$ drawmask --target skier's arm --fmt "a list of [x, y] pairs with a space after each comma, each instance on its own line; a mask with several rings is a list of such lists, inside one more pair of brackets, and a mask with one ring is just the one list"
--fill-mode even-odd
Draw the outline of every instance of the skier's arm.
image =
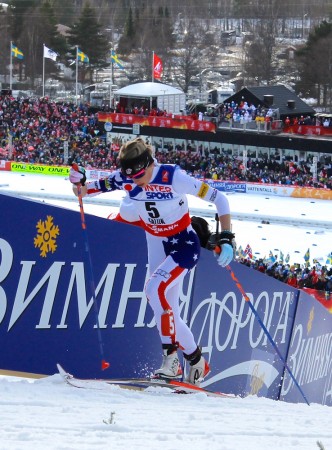
[[192, 195], [205, 201], [215, 204], [221, 224], [222, 230], [230, 230], [231, 226], [231, 220], [229, 203], [227, 197], [221, 192], [205, 183], [190, 176], [179, 168], [174, 172], [173, 185], [174, 189], [179, 193]]
[[234, 259], [236, 246], [234, 238], [235, 236], [231, 229], [231, 217], [229, 203], [227, 197], [221, 192], [205, 183], [190, 176], [178, 168], [174, 173], [173, 186], [177, 192], [193, 195], [205, 201], [215, 203], [222, 230], [220, 234], [218, 244], [219, 250], [218, 262], [223, 268]]
[[[89, 196], [94, 196], [99, 194], [103, 192], [107, 192], [119, 189], [121, 189], [122, 182], [121, 175], [118, 171], [112, 172], [110, 176], [104, 179], [95, 180], [86, 182], [86, 176], [84, 168], [75, 164], [71, 168], [69, 174], [69, 179], [73, 185], [73, 191], [76, 196], [78, 195], [78, 191], [77, 187], [80, 183], [81, 187], [81, 193], [82, 197]], [[119, 178], [117, 181], [117, 177]]]

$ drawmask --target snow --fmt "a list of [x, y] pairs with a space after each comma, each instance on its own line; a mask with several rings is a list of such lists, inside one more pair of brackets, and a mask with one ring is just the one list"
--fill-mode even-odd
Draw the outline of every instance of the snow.
[[332, 434], [330, 426], [330, 411], [328, 407], [320, 405], [293, 404], [254, 397], [230, 399], [210, 398], [202, 394], [177, 395], [164, 388], [155, 387], [142, 391], [127, 390], [114, 386], [105, 391], [73, 388], [67, 385], [59, 375], [55, 375], [35, 381], [9, 377], [0, 378], [1, 431], [0, 446], [1, 450], [102, 450], [108, 449], [149, 450], [193, 450], [207, 448], [211, 450], [291, 450], [295, 449], [313, 450], [318, 448], [317, 441], [321, 442], [327, 450], [332, 447]]
[[[329, 407], [316, 404], [292, 404], [252, 396], [234, 399], [208, 398], [204, 394], [176, 395], [163, 388], [155, 387], [142, 391], [126, 390], [113, 385], [107, 391], [80, 389], [68, 386], [56, 372], [56, 360], [54, 375], [36, 380], [0, 375], [0, 397], [1, 421], [0, 450], [106, 450], [140, 450], [194, 450], [198, 449], [221, 450], [300, 450], [332, 449], [332, 433]], [[325, 200], [293, 199], [235, 194], [228, 196], [234, 216], [243, 217], [232, 221], [238, 243], [244, 248], [249, 243], [255, 251], [263, 255], [277, 248], [303, 263], [303, 255], [309, 246], [313, 255], [326, 255], [330, 251], [332, 214], [330, 202]], [[40, 200], [79, 211], [78, 203], [72, 196], [69, 182], [61, 177], [32, 176], [0, 172], [0, 192], [33, 192]], [[119, 194], [104, 197], [114, 206], [85, 203], [85, 212], [106, 217], [119, 200]], [[202, 210], [202, 204], [191, 199], [190, 206], [194, 214]], [[271, 219], [271, 225], [262, 225], [260, 213]], [[273, 216], [282, 216], [286, 226], [272, 221]], [[208, 204], [204, 204], [205, 211], [208, 216], [213, 216]], [[49, 199], [50, 195], [55, 193], [61, 200]], [[307, 221], [311, 224], [300, 227], [299, 221]], [[257, 217], [248, 221], [244, 216]]]

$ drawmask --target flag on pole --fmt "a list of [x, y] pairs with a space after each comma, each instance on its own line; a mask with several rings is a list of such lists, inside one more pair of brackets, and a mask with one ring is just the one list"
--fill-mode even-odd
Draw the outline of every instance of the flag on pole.
[[332, 252], [330, 252], [330, 253], [327, 257], [326, 264], [332, 265]]
[[244, 253], [249, 256], [250, 259], [253, 259], [253, 255], [251, 247], [248, 243], [244, 251]]
[[271, 250], [269, 253], [268, 261], [271, 261], [269, 262], [274, 263], [276, 260], [275, 256], [273, 254]]
[[12, 43], [11, 46], [11, 52], [12, 56], [13, 56], [18, 59], [22, 60], [24, 57], [24, 55], [22, 51], [16, 46]]
[[285, 261], [287, 264], [290, 260], [290, 257], [289, 252], [286, 256]]
[[113, 63], [117, 65], [120, 69], [124, 69], [124, 67], [122, 61], [120, 61], [117, 55], [114, 50], [111, 50], [111, 59]]
[[284, 255], [282, 251], [280, 249], [279, 259], [283, 264], [284, 261]]
[[78, 48], [77, 49], [77, 58], [79, 62], [88, 63], [89, 63], [89, 57], [82, 51]]
[[237, 248], [236, 253], [236, 255], [241, 258], [246, 256], [245, 255], [245, 254], [243, 250], [241, 245]]
[[58, 54], [56, 52], [44, 45], [44, 55], [43, 53], [44, 58], [48, 58], [54, 60], [52, 61], [56, 61]]
[[153, 56], [153, 78], [160, 79], [162, 76], [163, 66], [162, 61], [160, 57], [154, 53]]
[[310, 257], [310, 250], [309, 247], [304, 256], [304, 260], [307, 262], [309, 261]]

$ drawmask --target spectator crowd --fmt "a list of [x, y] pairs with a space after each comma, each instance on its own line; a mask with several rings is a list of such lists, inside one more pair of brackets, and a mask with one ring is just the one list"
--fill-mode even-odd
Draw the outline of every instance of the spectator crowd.
[[[251, 247], [248, 244], [245, 250], [240, 246], [236, 250], [236, 260], [240, 263], [285, 283], [295, 288], [313, 290], [322, 293], [325, 300], [332, 300], [332, 252], [330, 252], [325, 265], [320, 264], [317, 260], [313, 260], [314, 265], [310, 269], [310, 253], [306, 252], [305, 259], [306, 263], [302, 265], [298, 263], [289, 264], [290, 259], [289, 254], [284, 258], [282, 251], [279, 255], [273, 255], [271, 251], [268, 257], [264, 258], [257, 258], [253, 255]], [[201, 246], [209, 250], [214, 250], [215, 244], [218, 240], [217, 229], [215, 232], [211, 232], [208, 222], [202, 217], [191, 216], [192, 225], [199, 237]]]
[[[35, 98], [15, 99], [7, 95], [0, 97], [0, 157], [20, 162], [37, 163], [56, 165], [64, 164], [64, 141], [68, 142], [69, 153], [78, 163], [95, 168], [113, 170], [117, 165], [117, 155], [123, 140], [114, 137], [111, 143], [106, 144], [102, 128], [98, 122], [98, 113], [91, 112], [87, 105], [76, 105], [68, 103], [56, 103], [46, 98]], [[196, 149], [184, 145], [166, 150], [156, 147], [156, 158], [161, 162], [179, 164], [182, 168], [196, 177], [209, 179], [281, 184], [285, 185], [312, 186], [332, 189], [332, 164], [324, 165], [319, 162], [317, 176], [313, 177], [312, 160], [296, 162], [286, 159], [281, 162], [272, 156], [268, 160], [266, 156], [258, 159], [249, 158], [245, 168], [242, 158], [233, 156], [216, 148], [209, 151], [201, 145]], [[12, 137], [12, 148], [10, 149], [8, 143], [9, 132]]]
[[190, 151], [184, 151], [178, 148], [167, 152], [161, 151], [156, 151], [156, 157], [160, 162], [177, 164], [189, 173], [198, 178], [218, 180], [227, 180], [241, 182], [270, 183], [275, 184], [324, 188], [332, 189], [332, 164], [326, 165], [318, 165], [317, 179], [315, 179], [312, 169], [312, 161], [301, 161], [298, 163], [286, 159], [280, 163], [273, 158], [254, 159], [248, 158], [247, 165], [248, 166], [244, 167], [242, 158], [239, 158], [225, 154], [209, 153], [203, 153], [202, 149], [195, 153]]
[[[106, 143], [98, 121], [98, 114], [89, 110], [88, 105], [76, 105], [69, 103], [56, 103], [47, 98], [26, 98], [18, 99], [6, 95], [0, 97], [0, 159], [29, 163], [55, 165], [64, 165], [64, 142], [68, 141], [69, 155], [83, 166], [111, 170], [116, 169], [118, 152], [123, 141], [114, 137], [111, 143]], [[318, 164], [317, 178], [313, 179], [312, 160], [296, 162], [286, 159], [281, 162], [274, 158], [248, 159], [246, 167], [244, 167], [242, 158], [237, 158], [217, 149], [209, 151], [201, 146], [197, 149], [191, 148], [189, 143], [185, 149], [184, 144], [174, 148], [162, 149], [156, 144], [155, 156], [159, 162], [176, 164], [197, 178], [290, 185], [307, 186], [332, 189], [332, 164]], [[320, 268], [302, 269], [279, 263], [269, 264], [261, 260], [257, 261], [241, 258], [242, 263], [296, 287], [311, 287], [322, 290], [332, 291], [331, 283], [332, 269]], [[269, 113], [251, 105], [241, 105], [241, 111], [250, 114], [253, 118], [265, 116]], [[222, 114], [237, 114], [236, 106], [226, 104]], [[7, 138], [11, 134], [12, 144], [11, 149]]]
[[310, 267], [306, 264], [304, 268], [297, 264], [292, 265], [288, 264], [284, 264], [282, 261], [268, 262], [261, 259], [257, 260], [253, 260], [243, 257], [237, 260], [245, 265], [268, 275], [295, 288], [304, 289], [312, 289], [324, 292], [324, 296], [326, 300], [332, 300], [332, 267], [323, 266], [319, 264]]

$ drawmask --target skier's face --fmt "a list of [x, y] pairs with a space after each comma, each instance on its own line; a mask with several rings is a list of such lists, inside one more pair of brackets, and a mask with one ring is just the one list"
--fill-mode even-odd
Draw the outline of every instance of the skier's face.
[[142, 188], [146, 187], [149, 183], [151, 179], [154, 166], [153, 162], [150, 166], [145, 169], [145, 171], [144, 175], [143, 175], [138, 178], [133, 178], [134, 183], [139, 187]]

